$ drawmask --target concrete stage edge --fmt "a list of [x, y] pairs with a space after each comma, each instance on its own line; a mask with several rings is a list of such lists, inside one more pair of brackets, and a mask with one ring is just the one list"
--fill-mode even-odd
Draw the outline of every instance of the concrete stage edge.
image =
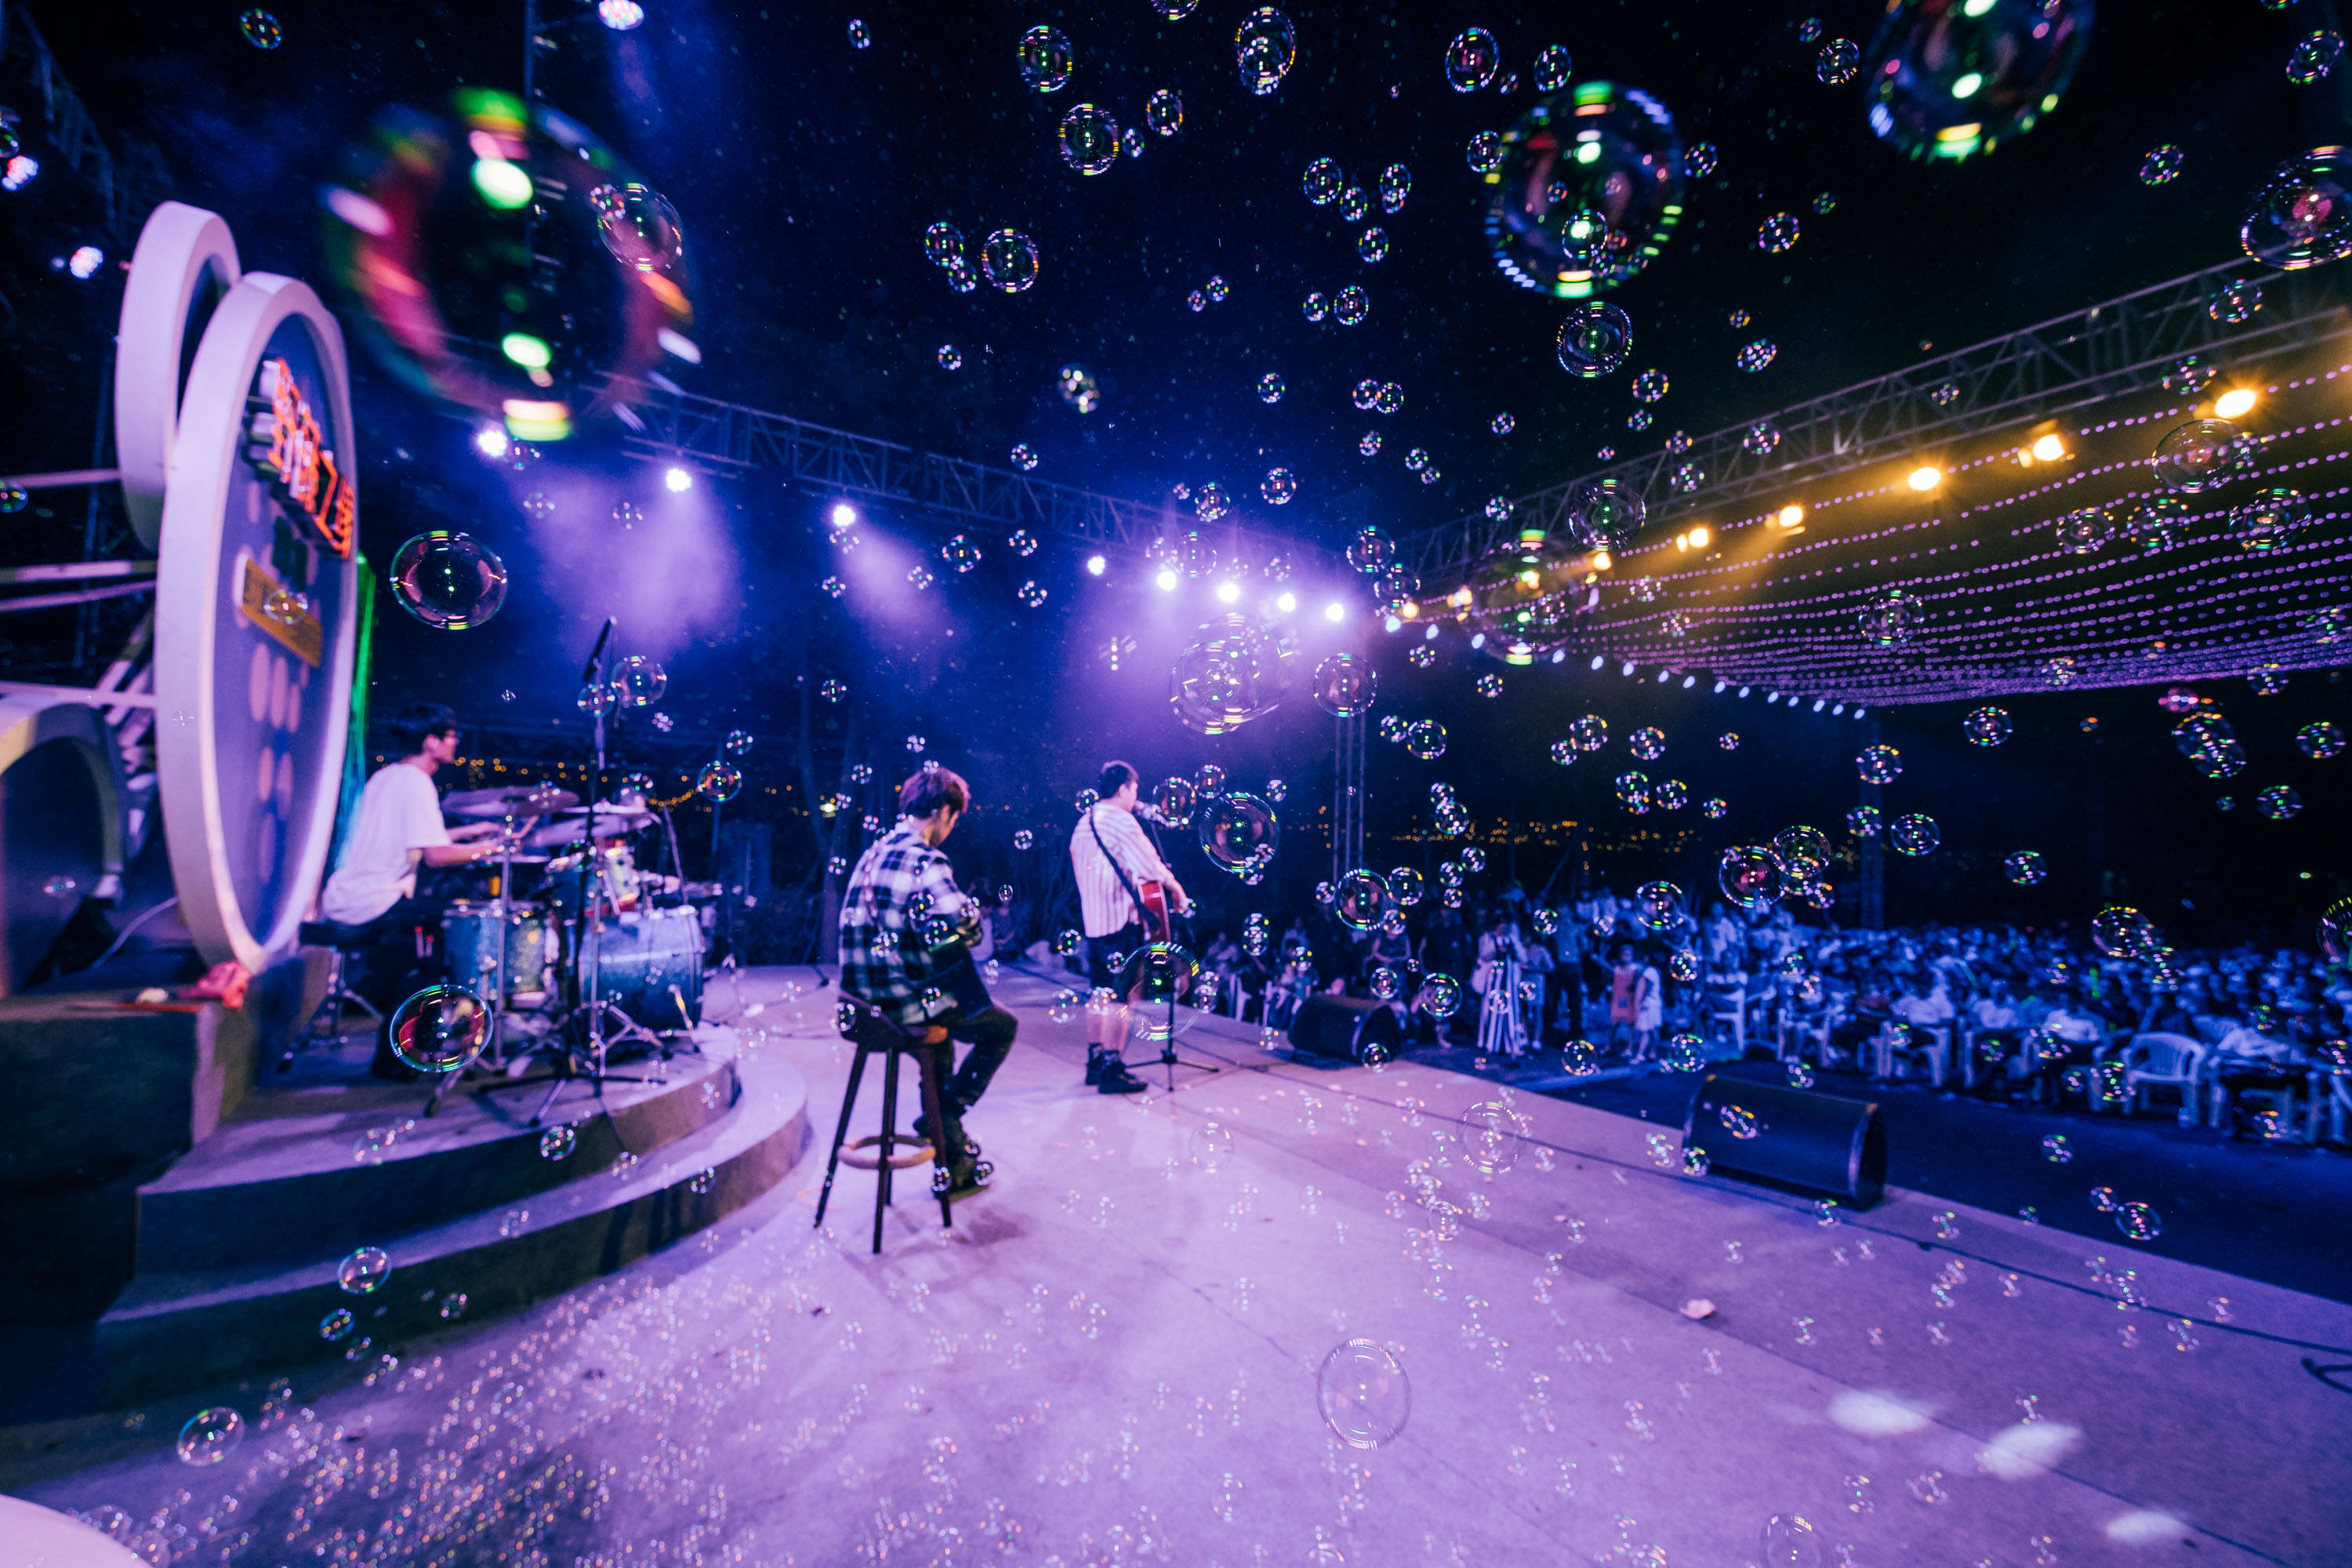
[[[2311, 1370], [2352, 1365], [2352, 1309], [2176, 1261], [2117, 1237], [2105, 1244], [1904, 1192], [1826, 1227], [1806, 1201], [1681, 1173], [1641, 1121], [1520, 1094], [1531, 1137], [1507, 1171], [1469, 1168], [1456, 1120], [1495, 1087], [1423, 1067], [1317, 1068], [1258, 1049], [1255, 1028], [1203, 1019], [1182, 1040], [1188, 1055], [1233, 1066], [1124, 1100], [1081, 1089], [1082, 1024], [1048, 1016], [1053, 982], [1008, 971], [996, 991], [1023, 1018], [1023, 1037], [970, 1124], [999, 1173], [944, 1232], [921, 1182], [903, 1182], [882, 1257], [868, 1256], [873, 1177], [845, 1173], [823, 1233], [809, 1219], [848, 1056], [808, 972], [761, 971], [712, 983], [710, 1014], [733, 1024], [745, 1061], [797, 1068], [819, 1132], [785, 1182], [701, 1236], [510, 1318], [378, 1343], [398, 1364], [368, 1361], [0, 1436], [0, 1487], [55, 1508], [121, 1507], [139, 1527], [184, 1531], [199, 1561], [922, 1563], [1384, 1564], [1601, 1562], [1712, 1568], [1761, 1562], [1768, 1518], [1803, 1516], [1794, 1562], [1882, 1566], [2347, 1563], [2352, 1511], [2341, 1436], [2352, 1396]], [[1392, 1347], [1410, 1376], [1410, 1419], [1384, 1446], [1346, 1447], [1322, 1424], [1316, 1373], [1335, 1346], [1358, 1336]], [[206, 1404], [240, 1409], [247, 1435], [217, 1466], [180, 1463], [172, 1438]], [[1463, 1218], [1451, 1241], [1409, 1194], [1407, 1163], [1423, 1159]]]

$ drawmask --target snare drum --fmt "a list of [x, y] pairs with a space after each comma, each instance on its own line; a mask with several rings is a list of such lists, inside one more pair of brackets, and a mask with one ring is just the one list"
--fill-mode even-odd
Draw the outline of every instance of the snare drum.
[[499, 909], [495, 901], [453, 900], [445, 907], [442, 928], [451, 982], [486, 995], [503, 960], [506, 1005], [535, 1005], [549, 990], [548, 972], [552, 955], [547, 910], [536, 904], [516, 902], [506, 905], [503, 946], [499, 943]]
[[602, 998], [615, 1003], [635, 1021], [656, 1030], [688, 1028], [698, 1020], [705, 940], [698, 910], [689, 907], [647, 909], [607, 918], [603, 927], [598, 975]]

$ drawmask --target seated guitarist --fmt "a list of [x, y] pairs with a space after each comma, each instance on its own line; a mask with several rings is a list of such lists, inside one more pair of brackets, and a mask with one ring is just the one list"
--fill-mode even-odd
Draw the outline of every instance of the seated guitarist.
[[[944, 1145], [953, 1184], [946, 1195], [955, 1200], [979, 1190], [976, 1145], [967, 1143], [962, 1118], [981, 1098], [1014, 1039], [1018, 1022], [1008, 1011], [992, 1004], [969, 958], [968, 942], [978, 928], [979, 906], [956, 886], [950, 860], [940, 849], [971, 801], [967, 782], [949, 769], [929, 764], [901, 785], [896, 826], [867, 847], [850, 876], [840, 915], [841, 991], [887, 1007], [902, 1028], [919, 1032], [937, 1056], [947, 1128], [934, 1129], [926, 1114], [915, 1121], [917, 1136]], [[953, 1039], [971, 1043], [960, 1068], [953, 1066]]]
[[[1072, 836], [1070, 851], [1081, 904], [1090, 985], [1124, 995], [1126, 988], [1119, 973], [1128, 957], [1147, 941], [1170, 939], [1169, 912], [1185, 912], [1190, 901], [1136, 816], [1139, 787], [1138, 770], [1123, 761], [1106, 763], [1097, 787], [1101, 798], [1083, 815]], [[1086, 1082], [1106, 1094], [1139, 1093], [1147, 1086], [1127, 1068], [1119, 1057], [1128, 1029], [1124, 1005], [1110, 1009], [1087, 1008], [1088, 1049]]]

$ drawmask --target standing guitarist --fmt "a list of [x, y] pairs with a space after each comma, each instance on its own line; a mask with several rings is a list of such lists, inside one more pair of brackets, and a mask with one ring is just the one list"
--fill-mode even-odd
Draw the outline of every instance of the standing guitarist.
[[[1170, 914], [1186, 912], [1190, 901], [1137, 817], [1139, 781], [1136, 768], [1123, 761], [1106, 763], [1097, 787], [1101, 799], [1082, 815], [1071, 838], [1071, 857], [1081, 903], [1090, 984], [1123, 995], [1126, 987], [1119, 973], [1128, 958], [1145, 942], [1171, 940]], [[1088, 1049], [1086, 1082], [1106, 1094], [1134, 1094], [1147, 1086], [1124, 1065], [1119, 1054], [1127, 1034], [1126, 1008], [1122, 1005], [1110, 1009], [1087, 1008]]]

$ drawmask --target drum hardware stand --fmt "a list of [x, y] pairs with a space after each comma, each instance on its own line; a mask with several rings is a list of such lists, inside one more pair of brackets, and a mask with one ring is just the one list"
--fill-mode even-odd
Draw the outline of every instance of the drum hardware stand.
[[[585, 1037], [581, 1053], [565, 1050], [555, 1070], [488, 1085], [485, 1092], [546, 1082], [550, 1087], [526, 1124], [540, 1126], [567, 1083], [585, 1079], [601, 1103], [607, 1081], [643, 1082], [643, 1078], [607, 1072], [608, 1047], [614, 1038], [654, 1037], [602, 996], [601, 986], [604, 888], [602, 857], [596, 842], [596, 804], [604, 798], [608, 764], [606, 715], [612, 703], [602, 700], [593, 705], [593, 770], [585, 821], [586, 844], [581, 868], [583, 936], [575, 953], [572, 979], [575, 995], [582, 968], [587, 973], [587, 996], [572, 1016], [583, 1019]], [[601, 691], [608, 683], [607, 648], [615, 622], [609, 616], [582, 671], [583, 684]], [[606, 1035], [605, 1014], [620, 1016], [625, 1027]], [[587, 1058], [587, 1071], [578, 1071], [578, 1059]]]
[[[513, 883], [513, 854], [523, 835], [539, 817], [536, 814], [520, 821], [507, 816], [502, 824], [499, 894], [491, 902], [494, 921], [493, 963], [481, 999], [488, 1020], [484, 1047], [457, 1068], [442, 1075], [426, 1103], [423, 1114], [433, 1117], [458, 1080], [486, 1062], [493, 1076], [503, 1076], [506, 1065], [501, 1030], [505, 1011], [507, 977], [505, 953], [509, 930]], [[479, 984], [480, 976], [470, 977]]]

